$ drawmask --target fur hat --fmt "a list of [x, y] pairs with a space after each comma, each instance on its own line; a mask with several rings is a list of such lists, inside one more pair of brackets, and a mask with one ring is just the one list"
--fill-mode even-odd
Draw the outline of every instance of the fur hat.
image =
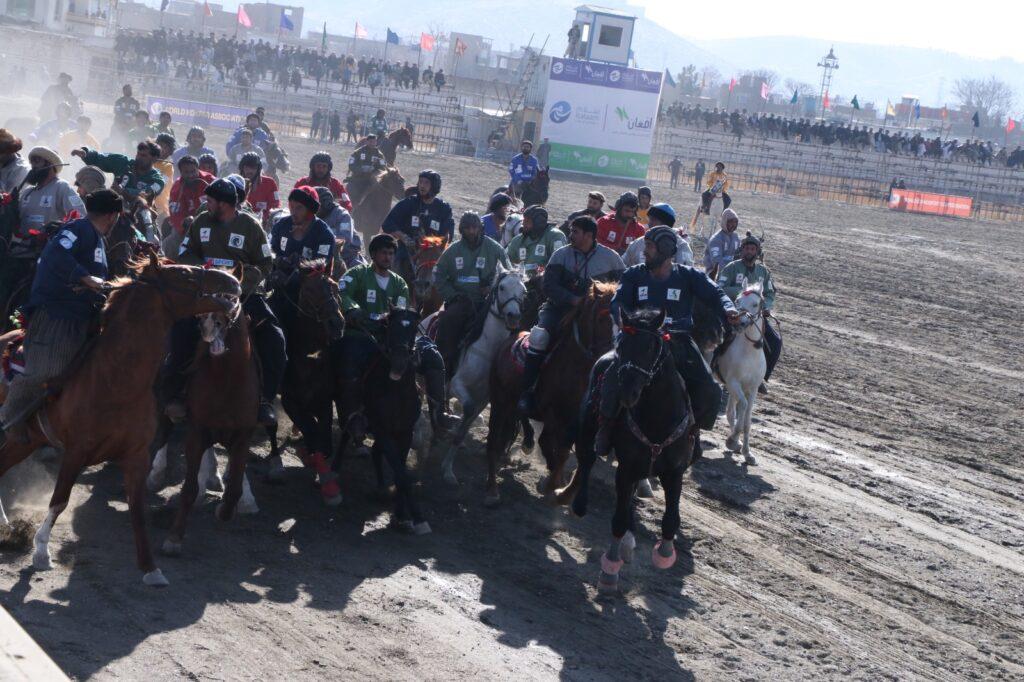
[[47, 162], [50, 167], [58, 168], [65, 165], [59, 155], [53, 150], [47, 147], [37, 146], [32, 149], [28, 154], [28, 158], [30, 161], [32, 157], [37, 157]]
[[6, 128], [0, 128], [0, 153], [7, 154], [11, 154], [16, 153], [22, 149], [22, 141]]
[[106, 187], [106, 177], [102, 170], [95, 166], [88, 165], [83, 167], [78, 170], [75, 176], [75, 182], [81, 184], [88, 184], [97, 189]]

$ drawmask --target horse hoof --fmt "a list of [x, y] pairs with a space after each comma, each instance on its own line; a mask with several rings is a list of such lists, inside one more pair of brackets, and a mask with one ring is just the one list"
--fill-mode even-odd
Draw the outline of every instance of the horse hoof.
[[735, 438], [729, 437], [725, 443], [726, 449], [734, 452], [740, 450], [738, 442]]
[[528, 441], [523, 441], [520, 447], [520, 451], [525, 455], [530, 455], [535, 448], [535, 442], [532, 440]]
[[757, 464], [756, 458], [748, 452], [744, 454], [744, 463], [748, 466], [756, 466]]
[[637, 490], [637, 497], [646, 499], [654, 497], [654, 495], [652, 487], [649, 479], [645, 478], [638, 483]]
[[599, 576], [598, 585], [599, 592], [603, 594], [614, 594], [618, 592], [618, 574], [607, 574], [602, 571]]
[[164, 576], [159, 568], [154, 569], [154, 570], [144, 574], [143, 579], [144, 584], [151, 587], [166, 587], [169, 585], [169, 581]]
[[573, 515], [578, 518], [582, 518], [586, 516], [587, 512], [587, 507], [585, 503], [580, 502], [578, 497], [571, 503], [570, 509]]
[[51, 560], [48, 552], [37, 552], [33, 554], [32, 563], [34, 569], [38, 571], [43, 571], [50, 570], [52, 567]]
[[152, 474], [147, 479], [147, 487], [150, 492], [157, 493], [161, 491], [164, 487], [164, 475], [156, 476]]
[[[659, 540], [652, 549], [652, 561], [655, 567], [662, 570], [666, 570], [672, 567], [676, 561], [677, 555], [673, 544], [669, 541], [665, 541]], [[665, 542], [668, 542], [671, 552], [669, 556], [663, 556], [660, 550]]]
[[205, 483], [205, 487], [207, 491], [220, 493], [224, 492], [224, 484], [221, 476], [218, 474], [207, 479]]
[[424, 521], [423, 522], [417, 523], [412, 526], [412, 531], [414, 535], [420, 536], [430, 534], [433, 532], [428, 522]]
[[606, 553], [601, 556], [601, 565], [602, 573], [611, 576], [617, 576], [624, 563], [623, 559], [615, 560], [611, 560]]
[[636, 540], [634, 535], [628, 530], [620, 542], [620, 554], [623, 562], [631, 564], [636, 546]]
[[218, 520], [222, 522], [228, 522], [233, 518], [234, 510], [229, 511], [226, 505], [222, 502], [216, 506], [215, 515]]
[[285, 477], [285, 469], [280, 456], [270, 458], [269, 463], [269, 467], [264, 478], [266, 482], [274, 484], [283, 482]]
[[496, 492], [486, 494], [483, 501], [484, 506], [488, 508], [495, 508], [499, 506], [500, 502], [500, 495]]
[[164, 555], [171, 557], [177, 557], [181, 555], [182, 551], [182, 542], [175, 542], [169, 539], [166, 539], [162, 545], [161, 550]]

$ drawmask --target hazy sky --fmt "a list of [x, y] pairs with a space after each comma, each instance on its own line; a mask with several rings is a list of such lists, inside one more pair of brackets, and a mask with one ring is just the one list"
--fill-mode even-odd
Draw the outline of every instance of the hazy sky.
[[634, 4], [645, 8], [647, 16], [689, 38], [698, 39], [736, 38], [758, 36], [800, 36], [828, 40], [942, 49], [971, 56], [987, 58], [1011, 57], [1024, 62], [1024, 42], [1019, 38], [1024, 8], [1019, 1], [993, 0], [982, 2], [936, 2], [877, 0], [861, 0], [851, 3], [828, 0], [727, 0], [723, 2], [681, 2], [677, 0], [631, 0]]

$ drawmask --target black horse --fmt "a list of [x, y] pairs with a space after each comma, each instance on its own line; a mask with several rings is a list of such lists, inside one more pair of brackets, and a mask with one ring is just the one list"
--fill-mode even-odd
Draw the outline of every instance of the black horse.
[[581, 517], [587, 511], [589, 475], [596, 459], [594, 441], [599, 391], [592, 387], [601, 385], [600, 375], [609, 371], [619, 372], [619, 412], [612, 430], [612, 443], [618, 463], [616, 474], [616, 507], [612, 521], [612, 544], [603, 556], [599, 587], [605, 590], [616, 590], [619, 572], [624, 561], [630, 561], [635, 547], [634, 499], [638, 481], [657, 475], [664, 490], [666, 507], [662, 518], [661, 537], [652, 550], [652, 562], [660, 569], [670, 568], [677, 559], [673, 541], [680, 524], [679, 507], [683, 474], [691, 463], [696, 432], [692, 411], [684, 383], [675, 368], [667, 335], [661, 330], [665, 317], [664, 311], [642, 310], [635, 313], [622, 312], [622, 331], [615, 351], [601, 359], [594, 371], [590, 401], [592, 408], [586, 411], [577, 445], [578, 466], [569, 485], [558, 496], [573, 497], [572, 510]]
[[524, 207], [534, 205], [545, 205], [549, 197], [549, 191], [550, 177], [548, 168], [540, 168], [536, 176], [527, 184], [522, 188], [521, 199]]

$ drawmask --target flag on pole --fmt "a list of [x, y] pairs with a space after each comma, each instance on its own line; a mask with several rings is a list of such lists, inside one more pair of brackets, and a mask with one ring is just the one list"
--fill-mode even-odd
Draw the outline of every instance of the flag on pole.
[[971, 119], [973, 123], [973, 127], [977, 128], [980, 127], [980, 118], [979, 113], [977, 110], [973, 115]]
[[291, 19], [285, 14], [285, 10], [282, 8], [280, 17], [279, 28], [291, 31], [294, 30], [294, 25]]
[[207, 1], [205, 2], [204, 3], [204, 16], [206, 17], [210, 17], [213, 15], [212, 10], [209, 5], [208, 1]]
[[668, 67], [665, 70], [665, 83], [671, 87], [676, 87], [676, 82], [670, 73]]
[[327, 33], [326, 22], [324, 22], [322, 35], [321, 48], [322, 52], [326, 52], [327, 48]]
[[916, 119], [920, 119], [921, 117], [921, 109], [920, 102], [919, 100], [915, 102], [914, 107], [914, 115]]
[[762, 99], [767, 100], [769, 96], [770, 90], [769, 86], [768, 86], [767, 82], [762, 82], [760, 91]]
[[467, 44], [459, 38], [457, 36], [454, 48], [454, 52], [460, 57], [464, 55], [468, 48]]
[[797, 104], [799, 99], [798, 92], [795, 88], [789, 104], [793, 105]]
[[824, 94], [823, 105], [823, 109], [827, 109], [830, 108], [830, 102], [829, 93], [826, 91]]
[[399, 37], [397, 33], [392, 31], [390, 28], [386, 28], [386, 43], [394, 44], [399, 45]]
[[356, 38], [360, 38], [364, 39], [368, 37], [368, 33], [364, 27], [360, 25], [358, 21], [355, 24], [354, 34]]
[[433, 51], [435, 44], [435, 38], [431, 34], [425, 33], [421, 33], [420, 48], [423, 51]]
[[240, 4], [238, 8], [237, 17], [237, 23], [241, 26], [248, 28], [252, 28], [252, 23], [250, 19], [245, 10], [244, 5]]
[[895, 117], [896, 113], [895, 109], [892, 103], [887, 100], [885, 115], [887, 117]]
[[1005, 130], [1007, 134], [1011, 132], [1016, 128], [1016, 122], [1013, 118], [1008, 118]]
[[164, 12], [168, 6], [169, 4], [169, 0], [162, 0], [161, 3], [160, 12]]
[[851, 101], [851, 104], [854, 110], [860, 110], [861, 108], [858, 99], [857, 95], [854, 95], [854, 96]]
[[730, 82], [729, 87], [728, 89], [729, 93], [733, 92], [735, 86], [737, 82], [735, 78], [732, 78]]
[[948, 111], [946, 106], [944, 105], [940, 113], [942, 119], [945, 120], [948, 116]]

